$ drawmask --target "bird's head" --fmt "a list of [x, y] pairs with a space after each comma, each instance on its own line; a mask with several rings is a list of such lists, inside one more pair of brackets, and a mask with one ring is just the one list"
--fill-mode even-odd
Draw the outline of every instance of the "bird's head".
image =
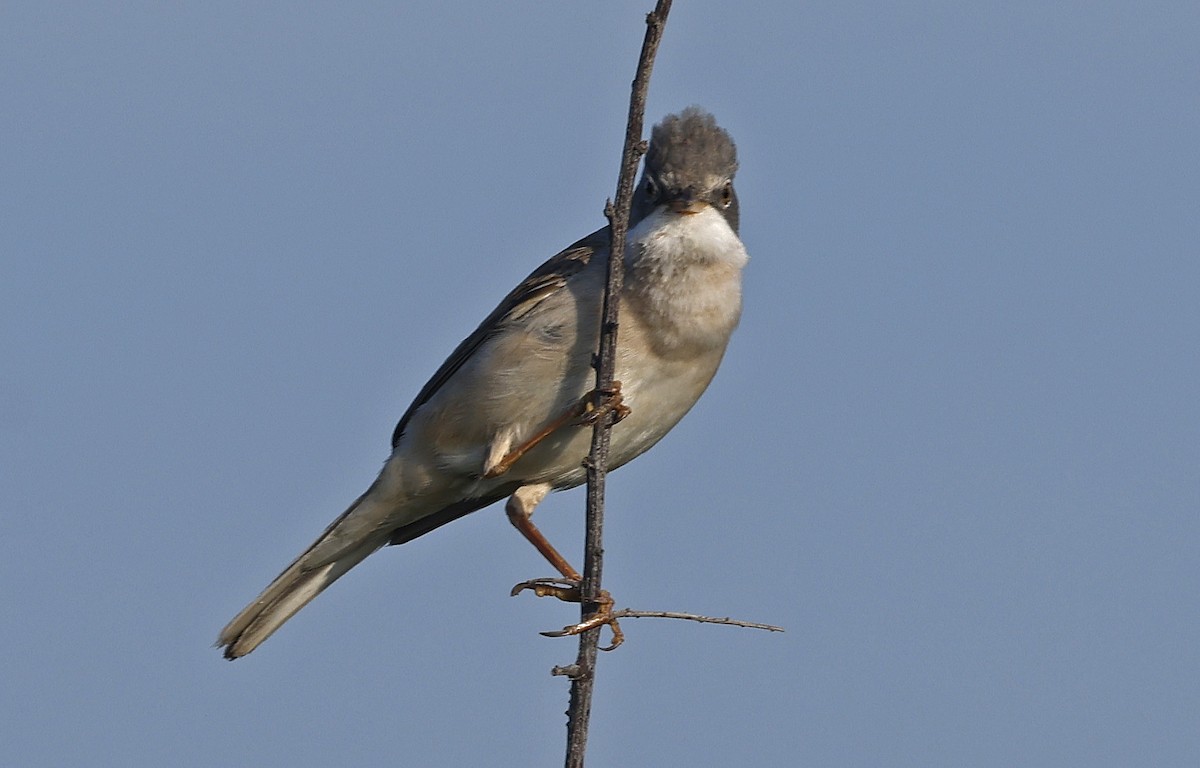
[[677, 114], [669, 115], [654, 127], [645, 160], [645, 168], [634, 195], [631, 224], [635, 224], [663, 205], [680, 216], [696, 214], [708, 205], [724, 216], [730, 227], [737, 233], [739, 223], [738, 202], [733, 183], [737, 167], [736, 148], [728, 133], [718, 126], [713, 116], [699, 107], [692, 106]]

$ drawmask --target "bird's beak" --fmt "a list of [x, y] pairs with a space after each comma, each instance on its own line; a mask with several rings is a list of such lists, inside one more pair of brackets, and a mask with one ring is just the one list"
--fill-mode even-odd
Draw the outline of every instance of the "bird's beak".
[[693, 215], [701, 212], [708, 205], [705, 201], [699, 200], [690, 194], [671, 200], [668, 204], [671, 210], [682, 215]]

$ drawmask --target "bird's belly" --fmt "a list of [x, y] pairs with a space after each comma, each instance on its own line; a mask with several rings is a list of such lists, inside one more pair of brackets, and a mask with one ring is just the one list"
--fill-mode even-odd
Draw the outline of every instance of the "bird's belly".
[[[611, 470], [629, 462], [649, 449], [671, 430], [696, 402], [714, 375], [720, 356], [719, 352], [698, 361], [638, 361], [619, 360], [615, 380], [620, 381], [623, 404], [630, 409], [628, 415], [612, 428], [608, 466]], [[562, 428], [539, 445], [513, 467], [512, 474], [532, 482], [548, 482], [560, 489], [581, 484], [587, 478], [583, 463], [589, 452], [593, 429], [585, 426], [571, 425]], [[585, 392], [591, 388], [590, 381], [580, 389]]]

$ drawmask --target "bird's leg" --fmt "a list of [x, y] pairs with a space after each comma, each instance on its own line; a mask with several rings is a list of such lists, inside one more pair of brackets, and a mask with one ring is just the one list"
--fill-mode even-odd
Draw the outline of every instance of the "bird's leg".
[[[583, 601], [580, 586], [582, 577], [556, 549], [533, 523], [531, 518], [533, 510], [552, 488], [549, 484], [542, 484], [522, 486], [511, 496], [506, 505], [506, 513], [511, 523], [543, 556], [561, 574], [563, 578], [533, 579], [515, 585], [510, 594], [514, 596], [525, 590], [532, 590], [537, 597], [552, 596], [564, 601], [578, 603]], [[540, 633], [549, 637], [558, 637], [576, 634], [605, 625], [610, 626], [613, 633], [612, 642], [602, 650], [613, 650], [623, 642], [624, 636], [617, 621], [613, 616], [613, 600], [607, 591], [602, 590], [595, 600], [599, 610], [583, 621], [559, 631]]]
[[533, 523], [531, 518], [534, 509], [545, 497], [552, 488], [548, 483], [522, 486], [511, 496], [506, 505], [506, 514], [511, 523], [568, 582], [580, 582], [581, 576], [553, 546]]
[[632, 411], [623, 404], [620, 381], [613, 381], [611, 387], [594, 389], [524, 442], [510, 449], [494, 462], [490, 462], [483, 475], [486, 478], [495, 478], [505, 473], [524, 455], [556, 431], [566, 426], [582, 426], [593, 425], [601, 418], [610, 412], [614, 414], [613, 425], [626, 417]]

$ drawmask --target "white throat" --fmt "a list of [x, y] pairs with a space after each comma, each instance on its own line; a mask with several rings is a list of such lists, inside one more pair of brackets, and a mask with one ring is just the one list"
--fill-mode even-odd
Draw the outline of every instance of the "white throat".
[[744, 267], [749, 257], [742, 243], [723, 216], [710, 206], [703, 207], [699, 212], [691, 214], [678, 214], [661, 205], [630, 231], [628, 240], [631, 246], [627, 251], [626, 260], [632, 266], [647, 259], [656, 260], [719, 262], [738, 269]]
[[741, 302], [741, 271], [749, 258], [744, 246], [721, 214], [707, 206], [695, 214], [678, 214], [660, 206], [630, 231], [626, 259], [627, 271], [623, 299], [654, 328], [660, 353], [669, 356], [695, 353], [698, 349], [724, 347], [740, 316]]

